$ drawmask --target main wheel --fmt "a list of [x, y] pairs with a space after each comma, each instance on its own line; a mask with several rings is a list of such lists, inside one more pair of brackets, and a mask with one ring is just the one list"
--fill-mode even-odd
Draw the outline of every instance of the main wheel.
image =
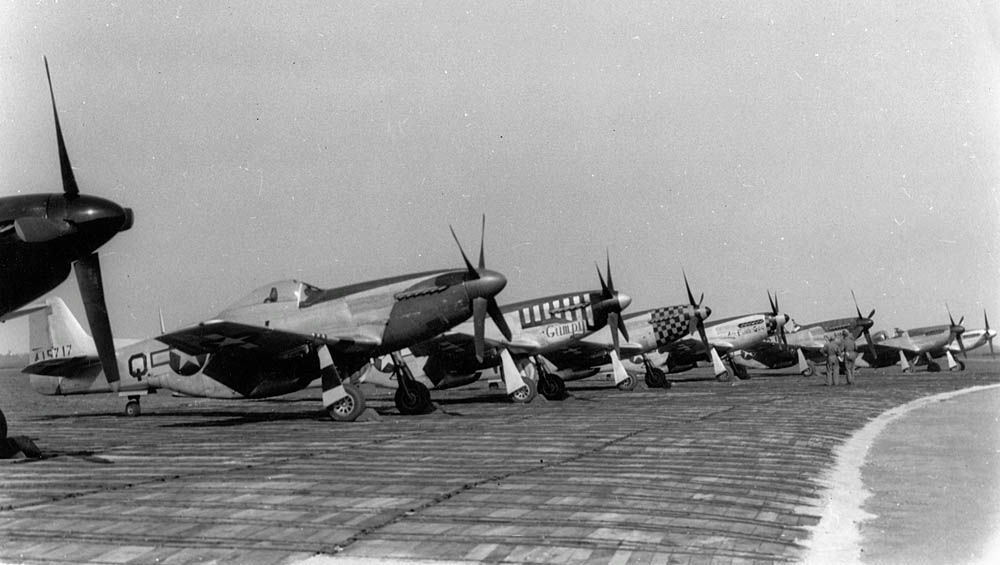
[[529, 378], [525, 378], [523, 381], [525, 386], [513, 392], [508, 396], [510, 400], [516, 403], [530, 403], [537, 395], [537, 386], [533, 380]]
[[131, 400], [127, 402], [125, 409], [125, 414], [130, 417], [137, 417], [141, 415], [141, 407], [139, 401], [135, 400]]
[[661, 369], [654, 367], [646, 371], [645, 380], [647, 387], [652, 388], [661, 388], [665, 387], [667, 382], [666, 375]]
[[8, 429], [6, 419], [1, 409], [0, 411], [0, 442], [5, 442], [7, 437], [7, 433]]
[[748, 370], [745, 366], [741, 365], [737, 365], [734, 369], [734, 373], [737, 378], [741, 380], [746, 380], [750, 378]]
[[617, 388], [622, 391], [632, 391], [636, 389], [637, 383], [637, 378], [630, 373], [627, 378], [617, 385]]
[[[561, 400], [565, 398], [566, 394], [566, 388], [565, 383], [560, 376], [544, 373], [539, 375], [538, 392], [544, 396], [547, 400]], [[543, 382], [545, 390], [543, 392]]]
[[929, 372], [940, 372], [940, 365], [934, 361], [930, 361], [927, 366], [928, 373]]
[[327, 408], [328, 413], [333, 420], [347, 422], [356, 420], [365, 409], [365, 402], [364, 397], [360, 390], [350, 384], [344, 383], [343, 386], [347, 396], [341, 399]]
[[417, 415], [429, 413], [432, 407], [430, 393], [426, 386], [419, 382], [415, 381], [411, 381], [407, 386], [405, 391], [402, 387], [397, 388], [394, 398], [395, 404], [400, 413], [404, 415]]
[[814, 367], [810, 365], [800, 374], [804, 377], [810, 377], [814, 375], [815, 371]]
[[724, 372], [716, 376], [717, 382], [729, 382], [732, 380], [733, 376], [731, 369], [726, 368]]

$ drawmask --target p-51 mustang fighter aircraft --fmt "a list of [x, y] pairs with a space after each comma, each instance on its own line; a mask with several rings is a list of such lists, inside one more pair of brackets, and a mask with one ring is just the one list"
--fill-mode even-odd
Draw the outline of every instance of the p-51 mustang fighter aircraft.
[[878, 332], [874, 339], [874, 352], [864, 351], [857, 362], [860, 367], [884, 367], [893, 365], [898, 363], [904, 372], [911, 372], [911, 361], [916, 365], [926, 364], [928, 372], [940, 372], [940, 366], [934, 359], [946, 356], [950, 370], [964, 370], [964, 363], [955, 359], [948, 347], [953, 340], [958, 343], [960, 351], [965, 355], [966, 349], [962, 338], [965, 328], [961, 325], [964, 317], [956, 325], [949, 310], [949, 324], [903, 330], [897, 328], [894, 336], [889, 336], [884, 332]]
[[981, 329], [965, 330], [961, 337], [963, 342], [960, 345], [957, 338], [952, 341], [948, 346], [948, 350], [954, 356], [961, 352], [963, 344], [966, 351], [975, 349], [989, 343], [991, 355], [995, 355], [993, 343], [993, 339], [997, 336], [997, 332], [990, 327], [985, 309], [984, 311], [984, 321], [985, 327]]
[[[641, 364], [645, 370], [645, 381], [648, 387], [669, 387], [665, 373], [650, 362], [646, 354], [656, 351], [665, 352], [671, 343], [687, 335], [700, 335], [706, 351], [710, 349], [704, 321], [711, 313], [711, 308], [701, 305], [704, 295], [696, 304], [685, 274], [684, 279], [689, 303], [656, 308], [622, 316], [629, 337], [627, 342], [619, 344], [620, 355], [631, 360], [631, 364]], [[611, 365], [614, 374], [615, 343], [609, 327], [587, 336], [577, 342], [545, 355], [545, 359], [555, 365], [559, 377], [566, 381], [587, 378], [599, 372], [602, 366]], [[626, 378], [617, 385], [621, 390], [633, 390], [636, 384], [636, 377], [626, 371]]]
[[96, 354], [104, 365], [107, 381], [113, 387], [119, 380], [114, 344], [104, 296], [99, 257], [96, 250], [118, 233], [130, 229], [133, 223], [133, 211], [106, 199], [80, 193], [62, 134], [46, 59], [45, 65], [56, 128], [56, 135], [63, 186], [63, 193], [7, 196], [0, 198], [0, 315], [0, 321], [24, 314], [15, 310], [38, 298], [66, 280], [73, 265], [96, 346]]
[[[121, 391], [130, 398], [125, 413], [139, 415], [139, 395], [162, 388], [191, 396], [219, 398], [267, 398], [303, 389], [316, 380], [321, 379], [323, 405], [334, 420], [353, 421], [365, 408], [364, 397], [347, 377], [360, 375], [371, 358], [424, 341], [474, 316], [474, 334], [480, 341], [487, 313], [505, 329], [494, 297], [507, 285], [503, 275], [485, 268], [481, 249], [479, 269], [474, 268], [462, 252], [467, 269], [430, 271], [325, 290], [296, 280], [279, 281], [257, 289], [207, 322], [126, 345], [118, 350], [118, 360], [123, 369]], [[33, 314], [32, 335], [44, 336], [45, 341], [32, 345], [31, 363], [23, 372], [57, 378], [48, 384], [33, 377], [34, 388], [48, 394], [75, 394], [107, 391], [94, 382], [100, 369], [80, 331], [62, 331], [67, 324], [66, 309], [50, 302], [48, 311]]]
[[745, 351], [734, 357], [734, 361], [745, 372], [747, 368], [764, 369], [780, 369], [798, 364], [798, 370], [804, 377], [815, 374], [815, 363], [823, 363], [827, 360], [822, 348], [829, 338], [840, 338], [843, 330], [847, 330], [854, 341], [864, 334], [871, 352], [873, 343], [870, 329], [873, 324], [874, 308], [866, 318], [862, 315], [852, 289], [852, 295], [856, 307], [857, 317], [833, 319], [800, 326], [791, 321], [793, 328], [785, 334], [786, 340], [783, 344], [772, 337], [750, 351]]
[[[621, 332], [628, 338], [619, 313], [630, 304], [632, 298], [615, 290], [608, 261], [607, 284], [598, 269], [602, 290], [560, 294], [502, 306], [503, 317], [510, 330], [510, 335], [500, 335], [487, 328], [483, 349], [475, 349], [474, 329], [466, 323], [409, 348], [414, 356], [428, 358], [422, 370], [429, 380], [442, 389], [465, 385], [477, 380], [483, 370], [500, 365], [508, 396], [515, 402], [530, 402], [538, 391], [551, 400], [565, 395], [565, 386], [562, 380], [546, 371], [538, 356], [562, 348], [607, 325]], [[369, 373], [368, 381], [383, 386], [397, 386], [396, 404], [403, 414], [422, 414], [432, 409], [429, 391], [425, 385], [415, 378], [400, 354], [394, 352], [391, 362], [380, 367], [383, 373], [392, 373], [392, 378], [373, 372]], [[537, 372], [537, 384], [532, 373]]]
[[[783, 335], [783, 327], [790, 317], [779, 311], [776, 297], [772, 300], [768, 292], [771, 313], [758, 313], [719, 320], [704, 324], [705, 338], [699, 339], [693, 335], [689, 335], [647, 355], [648, 360], [632, 360], [633, 366], [632, 370], [642, 370], [648, 372], [648, 367], [666, 368], [668, 373], [677, 373], [689, 370], [697, 366], [697, 361], [710, 360], [717, 380], [729, 382], [734, 374], [741, 378], [745, 377], [745, 371], [739, 371], [738, 366], [733, 363], [733, 357], [743, 351], [752, 351], [771, 335]], [[729, 368], [724, 364], [720, 352], [729, 360]]]

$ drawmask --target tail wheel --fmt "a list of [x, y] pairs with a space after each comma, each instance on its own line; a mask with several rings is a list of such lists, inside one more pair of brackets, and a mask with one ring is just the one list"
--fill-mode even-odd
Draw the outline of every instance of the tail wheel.
[[533, 380], [529, 378], [523, 379], [525, 386], [513, 392], [509, 396], [510, 400], [516, 403], [530, 403], [537, 395], [537, 386]]
[[637, 384], [637, 379], [634, 375], [629, 374], [627, 378], [616, 386], [620, 391], [632, 391], [636, 388]]
[[365, 409], [365, 402], [364, 397], [360, 390], [353, 385], [346, 383], [342, 384], [347, 395], [328, 407], [327, 410], [331, 418], [336, 421], [343, 421], [347, 422], [356, 420]]
[[139, 401], [135, 400], [131, 400], [127, 402], [125, 409], [125, 414], [130, 417], [137, 417], [141, 415], [141, 407]]
[[407, 386], [405, 391], [402, 387], [397, 388], [394, 398], [395, 404], [400, 413], [404, 415], [417, 415], [426, 414], [430, 412], [432, 408], [430, 393], [426, 386], [419, 382], [415, 381], [411, 381]]

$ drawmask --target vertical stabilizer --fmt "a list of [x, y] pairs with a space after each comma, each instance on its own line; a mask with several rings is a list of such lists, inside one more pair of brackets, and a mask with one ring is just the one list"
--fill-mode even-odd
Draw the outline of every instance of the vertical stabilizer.
[[97, 356], [96, 348], [92, 339], [86, 332], [61, 298], [55, 297], [46, 300], [47, 308], [32, 313], [29, 318], [29, 346], [32, 353], [56, 349], [65, 350], [60, 356]]

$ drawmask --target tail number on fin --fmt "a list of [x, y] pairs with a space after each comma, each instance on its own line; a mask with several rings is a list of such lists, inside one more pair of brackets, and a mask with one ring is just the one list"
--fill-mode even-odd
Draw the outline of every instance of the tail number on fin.
[[56, 346], [45, 349], [40, 349], [33, 352], [33, 363], [37, 363], [44, 360], [67, 358], [72, 356], [72, 344], [66, 344], [68, 345]]

